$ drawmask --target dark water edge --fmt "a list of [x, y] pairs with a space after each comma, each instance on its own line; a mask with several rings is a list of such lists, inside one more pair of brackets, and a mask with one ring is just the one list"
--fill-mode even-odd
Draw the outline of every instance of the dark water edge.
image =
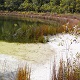
[[44, 36], [53, 35], [59, 32], [58, 27], [59, 29], [62, 24], [59, 22], [52, 20], [47, 20], [32, 18], [23, 18], [19, 17], [21, 18], [18, 17], [0, 16], [0, 40], [11, 42], [18, 42], [25, 43], [29, 42], [27, 43], [34, 42], [46, 42]]

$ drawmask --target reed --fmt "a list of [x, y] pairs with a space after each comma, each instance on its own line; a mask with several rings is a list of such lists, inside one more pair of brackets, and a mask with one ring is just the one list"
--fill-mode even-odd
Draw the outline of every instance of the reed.
[[[80, 68], [78, 64], [76, 64], [76, 62], [71, 65], [71, 62], [69, 61], [69, 63], [67, 62], [67, 63], [64, 63], [62, 60], [60, 60], [60, 65], [58, 70], [58, 73], [55, 72], [57, 70], [53, 67], [54, 70], [53, 69], [52, 80], [80, 80]], [[56, 64], [54, 65], [55, 66]], [[54, 75], [54, 78], [53, 78]], [[74, 66], [74, 65], [76, 65]], [[55, 76], [55, 75], [57, 75]], [[55, 73], [56, 73], [56, 74]]]
[[30, 76], [31, 70], [30, 71], [29, 67], [26, 67], [26, 66], [22, 68], [18, 68], [17, 76], [17, 80], [30, 80]]

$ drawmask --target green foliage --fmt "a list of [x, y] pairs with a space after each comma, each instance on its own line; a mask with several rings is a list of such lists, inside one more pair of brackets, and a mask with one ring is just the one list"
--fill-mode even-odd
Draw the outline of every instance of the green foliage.
[[60, 7], [64, 10], [61, 12], [65, 12], [66, 14], [66, 12], [69, 13], [69, 12], [73, 13], [77, 10], [75, 9], [76, 7], [76, 0], [61, 0], [60, 5]]
[[28, 1], [30, 0], [26, 0], [20, 5], [19, 9], [22, 10], [26, 11], [25, 10], [27, 11], [31, 11], [32, 9], [32, 4]]
[[4, 10], [13, 11], [17, 10], [24, 11], [29, 11], [44, 12], [49, 12], [64, 13], [72, 13], [76, 12], [79, 13], [80, 11], [80, 7], [79, 9], [80, 5], [80, 0], [0, 0], [0, 10]]
[[41, 9], [42, 12], [50, 12], [51, 10], [50, 6], [48, 5], [50, 4], [46, 4], [42, 5], [40, 9]]
[[38, 39], [39, 42], [44, 43], [46, 42], [44, 36], [40, 36]]
[[11, 42], [19, 42], [23, 43], [30, 42], [28, 43], [33, 42], [40, 42], [44, 43], [48, 41], [48, 40], [49, 39], [44, 37], [50, 35], [55, 35], [56, 34], [64, 31], [63, 27], [60, 27], [61, 25], [62, 24], [55, 21], [53, 24], [47, 24], [39, 21], [39, 22], [30, 21], [20, 20], [14, 20], [10, 19], [9, 21], [6, 17], [6, 20], [4, 19], [5, 20], [1, 19], [0, 22], [0, 40], [3, 40]]
[[80, 5], [80, 0], [76, 0], [76, 12], [80, 12], [80, 7], [79, 9]]
[[22, 2], [23, 4], [23, 0], [5, 0], [4, 4], [5, 10], [13, 11], [14, 10], [18, 10], [18, 6], [19, 7]]

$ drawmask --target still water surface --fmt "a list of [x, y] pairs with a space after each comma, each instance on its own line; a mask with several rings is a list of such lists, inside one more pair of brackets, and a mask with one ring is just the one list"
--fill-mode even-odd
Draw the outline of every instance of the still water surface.
[[[35, 28], [42, 26], [54, 27], [55, 28], [60, 26], [60, 23], [55, 21], [51, 21], [53, 22], [49, 21], [40, 20], [32, 19], [27, 19], [23, 20], [25, 19], [21, 19], [17, 18], [19, 19], [15, 18], [5, 17], [0, 17], [0, 40], [2, 40], [10, 42], [27, 42], [28, 36], [29, 35], [28, 32], [32, 31], [29, 29], [34, 28], [34, 32], [35, 32]], [[26, 30], [26, 34], [25, 32]]]

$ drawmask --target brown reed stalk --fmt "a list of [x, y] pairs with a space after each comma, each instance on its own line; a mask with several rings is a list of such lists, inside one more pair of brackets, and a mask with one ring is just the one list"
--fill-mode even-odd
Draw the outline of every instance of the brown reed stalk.
[[18, 68], [17, 79], [18, 80], [30, 80], [30, 75], [31, 69], [30, 71], [29, 67], [26, 67], [26, 66], [22, 68]]
[[54, 60], [53, 69], [52, 76], [52, 80], [57, 80], [56, 75], [56, 66], [55, 57], [54, 55]]
[[58, 80], [63, 80], [63, 62], [64, 61], [60, 60], [60, 65], [58, 73]]
[[79, 65], [75, 64], [75, 66], [73, 66], [73, 63], [71, 66], [71, 61], [68, 61], [65, 65], [62, 60], [60, 60], [60, 64], [59, 69], [57, 75], [56, 72], [56, 65], [55, 67], [56, 63], [54, 64], [53, 69], [52, 80], [80, 80], [80, 70]]

